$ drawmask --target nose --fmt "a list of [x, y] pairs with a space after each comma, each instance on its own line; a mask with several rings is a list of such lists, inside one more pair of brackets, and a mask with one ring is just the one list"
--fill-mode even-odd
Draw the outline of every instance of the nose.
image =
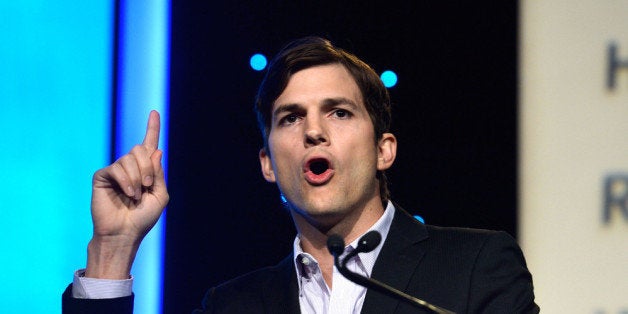
[[328, 135], [322, 123], [318, 119], [314, 118], [315, 119], [307, 119], [306, 126], [304, 134], [304, 143], [306, 147], [314, 146], [329, 143]]

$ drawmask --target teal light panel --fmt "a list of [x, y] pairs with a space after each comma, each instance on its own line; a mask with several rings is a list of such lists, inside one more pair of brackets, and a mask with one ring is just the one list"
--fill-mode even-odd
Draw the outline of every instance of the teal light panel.
[[71, 281], [73, 272], [86, 265], [86, 247], [92, 232], [90, 213], [91, 178], [94, 171], [108, 163], [110, 154], [110, 121], [113, 13], [113, 1], [94, 0], [88, 1], [27, 1], [0, 1], [0, 201], [0, 246], [2, 254], [0, 260], [0, 313], [58, 313], [61, 309], [61, 293]]

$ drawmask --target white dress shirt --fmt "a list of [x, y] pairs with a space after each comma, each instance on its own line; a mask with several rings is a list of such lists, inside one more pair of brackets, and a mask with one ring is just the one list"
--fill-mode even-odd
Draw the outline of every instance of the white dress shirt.
[[[360, 313], [365, 299], [367, 289], [350, 281], [340, 274], [334, 265], [332, 279], [334, 288], [330, 289], [324, 280], [318, 262], [308, 253], [303, 252], [298, 234], [293, 245], [295, 260], [294, 260], [299, 290], [299, 301], [302, 314], [352, 313]], [[390, 228], [394, 215], [394, 205], [389, 201], [383, 216], [369, 229], [365, 233], [372, 230], [378, 231], [382, 236], [382, 241], [373, 251], [359, 254], [347, 262], [347, 268], [352, 271], [364, 276], [370, 277], [373, 267]], [[346, 247], [341, 259], [357, 247], [360, 236]]]
[[101, 279], [84, 277], [85, 269], [82, 269], [75, 272], [74, 275], [72, 287], [72, 295], [74, 298], [85, 299], [102, 299], [122, 297], [128, 296], [132, 294], [132, 288], [133, 278], [131, 275], [129, 279], [122, 280], [106, 279]]

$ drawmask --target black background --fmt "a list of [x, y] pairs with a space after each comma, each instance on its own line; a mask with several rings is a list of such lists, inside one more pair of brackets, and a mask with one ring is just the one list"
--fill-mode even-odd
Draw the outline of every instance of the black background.
[[392, 68], [398, 75], [399, 83], [390, 90], [393, 103], [393, 130], [399, 142], [397, 161], [388, 173], [393, 200], [412, 213], [422, 215], [429, 224], [499, 229], [516, 235], [517, 173], [517, 1], [471, 2], [413, 1], [404, 2], [298, 1], [275, 2], [259, 1], [172, 1], [172, 24], [169, 165], [169, 188], [171, 199], [167, 213], [164, 311], [168, 313], [188, 313], [198, 305], [207, 288], [254, 269], [276, 263], [291, 251], [295, 232], [290, 216], [280, 205], [277, 188], [262, 179], [257, 155], [262, 142], [252, 109], [253, 97], [264, 73], [252, 71], [248, 63], [250, 56], [259, 51], [271, 57], [290, 40], [307, 35], [318, 35], [357, 55], [379, 72]]

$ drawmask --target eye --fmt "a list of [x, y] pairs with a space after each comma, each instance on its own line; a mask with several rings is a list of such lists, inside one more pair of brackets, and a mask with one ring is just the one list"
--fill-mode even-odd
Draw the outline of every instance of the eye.
[[351, 115], [352, 114], [348, 111], [344, 109], [338, 109], [333, 112], [333, 115], [335, 115], [335, 117], [342, 119], [346, 119], [350, 117]]
[[293, 113], [292, 113], [290, 114], [289, 114], [280, 119], [279, 124], [280, 125], [288, 125], [296, 123], [299, 119], [299, 117], [297, 114]]

